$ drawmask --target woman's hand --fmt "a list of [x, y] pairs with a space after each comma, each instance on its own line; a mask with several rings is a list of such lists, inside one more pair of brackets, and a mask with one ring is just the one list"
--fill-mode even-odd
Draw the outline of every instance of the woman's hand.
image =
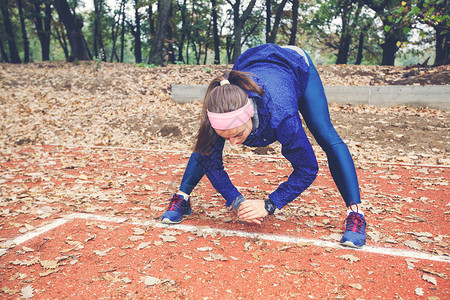
[[263, 218], [269, 214], [265, 208], [265, 202], [262, 200], [244, 200], [246, 201], [242, 202], [238, 210], [238, 217], [244, 220], [245, 222], [258, 224], [258, 225], [262, 224]]

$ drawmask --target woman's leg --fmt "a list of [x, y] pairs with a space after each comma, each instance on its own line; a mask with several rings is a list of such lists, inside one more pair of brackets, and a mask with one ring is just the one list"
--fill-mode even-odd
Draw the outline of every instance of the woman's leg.
[[326, 153], [331, 174], [337, 186], [340, 193], [348, 207], [352, 204], [360, 204], [361, 202], [358, 181], [356, 172], [352, 158], [347, 146], [338, 135], [331, 122], [328, 108], [328, 104], [320, 77], [309, 56], [308, 57], [310, 71], [308, 83], [306, 90], [299, 102], [299, 109], [307, 126], [320, 146]]
[[162, 215], [161, 220], [164, 223], [170, 224], [182, 222], [184, 216], [188, 216], [192, 213], [191, 204], [190, 206], [189, 196], [192, 191], [199, 182], [205, 173], [204, 169], [200, 163], [199, 159], [199, 153], [195, 152], [191, 156], [186, 167], [185, 172], [182, 179], [179, 190], [170, 200], [169, 206], [166, 212]]
[[365, 234], [366, 223], [365, 219], [360, 209], [360, 194], [356, 171], [354, 165], [351, 155], [347, 147], [335, 130], [331, 122], [329, 114], [327, 101], [320, 78], [309, 56], [307, 56], [309, 62], [310, 72], [308, 83], [305, 93], [299, 102], [299, 109], [308, 127], [316, 140], [327, 155], [329, 167], [333, 178], [346, 204], [352, 210], [348, 212], [346, 220], [346, 229], [340, 241], [341, 244], [352, 247], [362, 247], [366, 242], [366, 232]]
[[204, 169], [199, 160], [199, 152], [192, 153], [185, 170], [180, 186], [180, 191], [189, 195], [202, 178], [205, 173]]

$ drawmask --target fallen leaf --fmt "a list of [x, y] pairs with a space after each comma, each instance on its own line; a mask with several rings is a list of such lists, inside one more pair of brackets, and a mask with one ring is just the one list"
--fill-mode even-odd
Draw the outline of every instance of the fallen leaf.
[[214, 248], [210, 247], [201, 247], [197, 248], [197, 251], [210, 251]]
[[108, 273], [103, 276], [103, 277], [106, 281], [111, 282], [117, 282], [121, 280], [115, 276], [112, 275]]
[[254, 259], [258, 260], [261, 259], [260, 254], [260, 252], [252, 252], [251, 255], [252, 255]]
[[349, 261], [351, 263], [356, 262], [360, 260], [359, 258], [351, 254], [345, 254], [347, 255], [342, 255], [338, 257], [341, 258], [341, 259]]
[[146, 237], [143, 236], [134, 235], [130, 236], [127, 238], [131, 241], [135, 241], [142, 240]]
[[34, 249], [27, 247], [23, 246], [22, 249], [23, 251], [28, 252], [34, 252]]
[[41, 273], [38, 274], [42, 277], [44, 277], [50, 274], [55, 273], [59, 271], [59, 268], [54, 268], [56, 269], [49, 269]]
[[6, 294], [9, 295], [13, 295], [17, 293], [18, 292], [20, 291], [16, 289], [11, 289], [8, 287], [2, 287], [0, 290], [1, 291]]
[[152, 242], [146, 242], [139, 244], [137, 248], [135, 249], [138, 250], [143, 249], [149, 246]]
[[362, 285], [358, 283], [354, 284], [349, 284], [349, 287], [350, 285], [353, 289], [354, 288], [358, 290], [361, 290], [362, 289]]
[[415, 241], [408, 240], [403, 242], [403, 244], [406, 246], [416, 250], [422, 250], [422, 246], [417, 242]]
[[40, 260], [40, 262], [41, 266], [45, 269], [54, 269], [58, 267], [58, 262], [55, 260]]
[[159, 235], [159, 236], [162, 240], [164, 242], [176, 242], [177, 239], [175, 238], [177, 237], [165, 235]]
[[22, 298], [28, 299], [34, 297], [34, 290], [32, 286], [30, 285], [27, 286], [21, 289], [21, 294]]
[[141, 228], [133, 228], [134, 235], [143, 235], [145, 232], [146, 231]]
[[142, 277], [141, 279], [144, 283], [145, 285], [150, 286], [151, 286], [161, 283], [161, 280], [158, 278], [150, 276], [144, 276], [146, 277]]
[[127, 277], [123, 277], [125, 278], [122, 278], [122, 282], [126, 283], [127, 284], [131, 283], [133, 281], [129, 278]]
[[107, 256], [105, 255], [113, 249], [115, 248], [113, 247], [103, 250], [93, 250], [94, 253], [100, 256]]
[[425, 273], [422, 277], [422, 279], [426, 281], [435, 285], [437, 285], [437, 283], [436, 278], [426, 274]]
[[448, 277], [446, 273], [443, 273], [435, 271], [430, 269], [425, 268], [420, 270], [424, 271], [423, 272], [431, 274], [437, 276], [441, 278], [443, 278], [447, 279]]

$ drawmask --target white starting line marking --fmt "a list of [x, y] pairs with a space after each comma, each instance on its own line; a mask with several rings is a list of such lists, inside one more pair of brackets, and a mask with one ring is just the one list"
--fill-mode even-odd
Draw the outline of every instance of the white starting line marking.
[[324, 247], [350, 250], [378, 254], [436, 261], [450, 263], [450, 256], [436, 255], [422, 252], [405, 250], [401, 249], [366, 246], [358, 249], [354, 248], [345, 247], [336, 242], [281, 235], [257, 233], [216, 228], [208, 228], [181, 224], [167, 225], [153, 220], [149, 221], [139, 221], [127, 222], [128, 218], [124, 217], [108, 216], [84, 213], [74, 213], [58, 219], [33, 231], [9, 240], [7, 243], [11, 245], [18, 245], [76, 219], [82, 219], [94, 221], [99, 221], [117, 223], [130, 224], [138, 226], [151, 226], [157, 228], [166, 228], [180, 230], [187, 232], [198, 232], [208, 234], [220, 234], [224, 236], [235, 236], [245, 238], [255, 238], [270, 241], [292, 244], [308, 244], [320, 247]]

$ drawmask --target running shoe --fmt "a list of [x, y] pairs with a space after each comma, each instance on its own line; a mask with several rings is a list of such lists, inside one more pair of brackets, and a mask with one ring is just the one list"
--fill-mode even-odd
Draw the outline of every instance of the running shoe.
[[366, 242], [366, 222], [364, 216], [356, 211], [351, 211], [348, 215], [344, 222], [346, 222], [346, 229], [342, 238], [340, 241], [341, 245], [357, 248], [364, 246]]
[[183, 216], [187, 216], [193, 213], [192, 212], [191, 206], [189, 200], [187, 201], [180, 195], [176, 194], [170, 199], [170, 202], [168, 210], [162, 215], [161, 222], [167, 224], [174, 224], [182, 222]]

